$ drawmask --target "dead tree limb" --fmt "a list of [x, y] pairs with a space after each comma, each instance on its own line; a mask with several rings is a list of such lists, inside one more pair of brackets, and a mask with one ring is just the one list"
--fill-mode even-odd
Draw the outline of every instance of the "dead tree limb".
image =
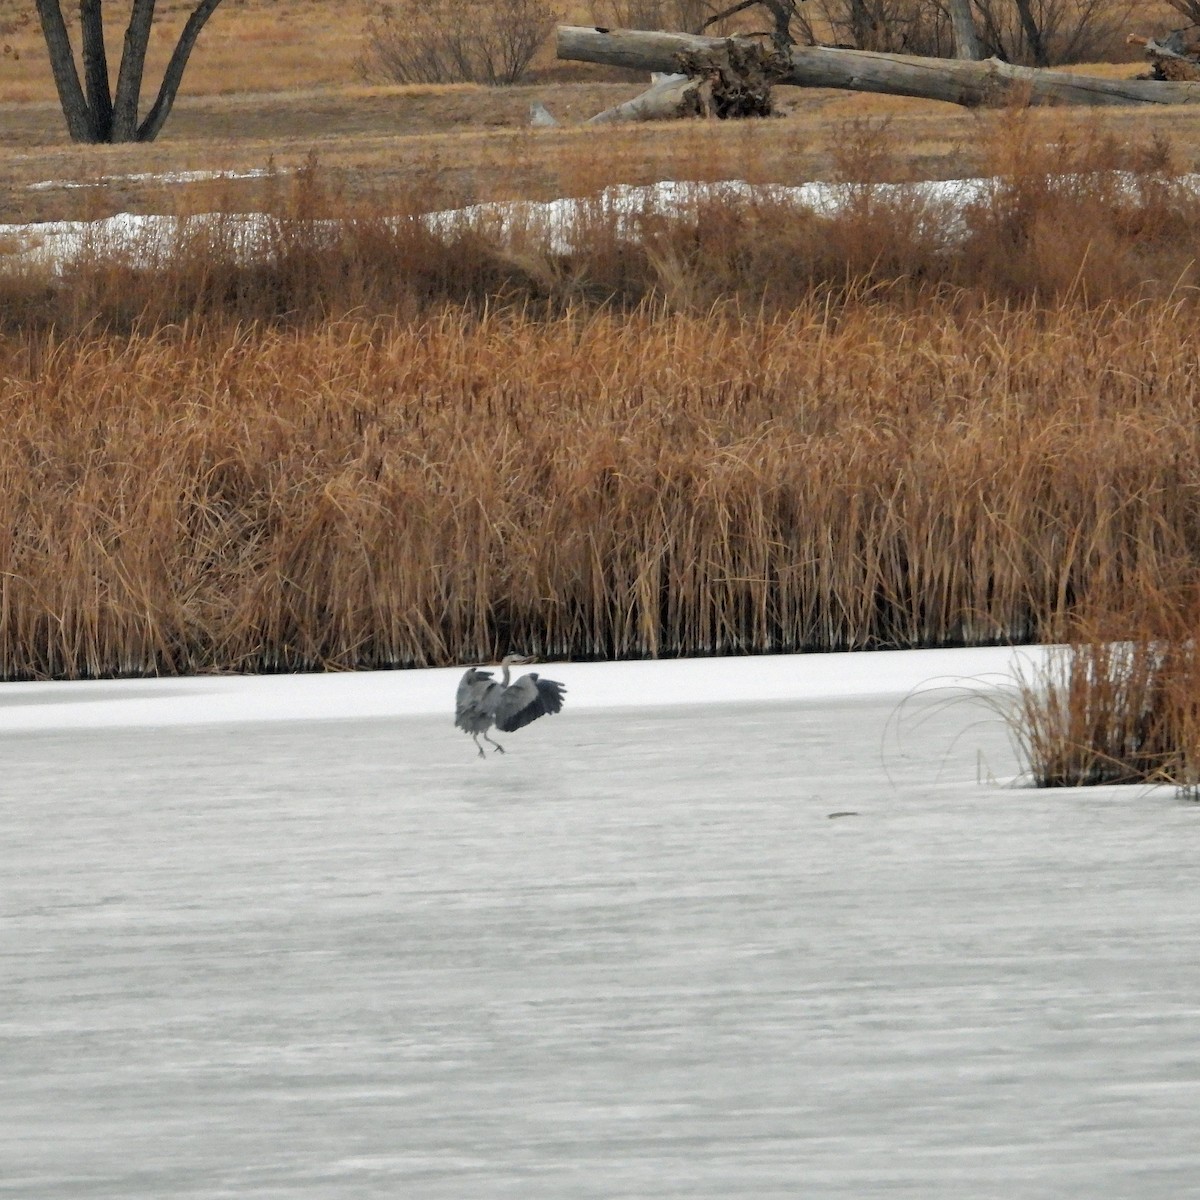
[[605, 110], [586, 120], [586, 124], [604, 124], [634, 121], [660, 120], [704, 115], [699, 90], [699, 81], [682, 74], [669, 74], [633, 99]]
[[586, 123], [593, 124], [641, 120], [657, 120], [696, 116], [722, 119], [769, 116], [772, 111], [771, 85], [788, 63], [778, 52], [749, 40], [700, 39], [713, 42], [709, 46], [681, 51], [675, 58], [679, 73], [665, 75], [649, 89], [633, 99], [596, 115]]
[[1200, 43], [1190, 31], [1176, 31], [1165, 37], [1157, 40], [1130, 34], [1126, 39], [1129, 44], [1141, 45], [1151, 65], [1150, 73], [1137, 76], [1142, 79], [1185, 81], [1200, 81]]
[[[787, 64], [775, 82], [785, 85], [855, 90], [939, 100], [970, 107], [1002, 105], [1016, 101], [1030, 104], [1089, 105], [1200, 104], [1200, 83], [1145, 80], [1115, 80], [1016, 66], [991, 59], [981, 62], [918, 57], [811, 46], [792, 46], [786, 53]], [[745, 39], [719, 39], [683, 34], [560, 26], [557, 35], [557, 55], [560, 59], [591, 62], [642, 70], [671, 72], [679, 70], [679, 54], [708, 49], [729, 42], [748, 44]]]
[[975, 61], [982, 59], [978, 37], [974, 23], [970, 0], [949, 0], [949, 7], [951, 18], [955, 59]]

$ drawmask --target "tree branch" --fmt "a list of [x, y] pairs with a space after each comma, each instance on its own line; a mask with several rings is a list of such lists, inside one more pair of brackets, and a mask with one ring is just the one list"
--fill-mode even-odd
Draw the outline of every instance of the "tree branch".
[[222, 0], [202, 0], [188, 19], [166, 69], [156, 100], [137, 132], [137, 140], [142, 141], [152, 141], [160, 130], [171, 110], [191, 53], [206, 22]]
[[[929, 58], [812, 46], [790, 48], [774, 82], [785, 85], [847, 89], [941, 100], [970, 107], [1010, 103], [1087, 105], [1200, 104], [1200, 83], [1117, 80], [1009, 65], [994, 59], [982, 62]], [[680, 52], [709, 49], [731, 40], [680, 34], [558, 26], [556, 55], [561, 59], [595, 62], [645, 71], [676, 71]]]
[[702, 33], [713, 25], [725, 19], [757, 5], [760, 0], [742, 0], [733, 6], [707, 18], [696, 32]]

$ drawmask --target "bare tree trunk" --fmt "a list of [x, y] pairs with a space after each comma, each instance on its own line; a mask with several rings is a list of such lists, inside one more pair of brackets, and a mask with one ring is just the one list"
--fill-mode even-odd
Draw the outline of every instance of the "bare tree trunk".
[[[1002, 105], [1016, 100], [1031, 104], [1108, 105], [1200, 103], [1200, 84], [1143, 80], [1113, 80], [1017, 66], [991, 59], [980, 63], [808, 46], [791, 47], [774, 82], [787, 85], [867, 91], [940, 100], [966, 106]], [[734, 39], [714, 39], [690, 35], [559, 26], [556, 52], [560, 59], [594, 62], [648, 71], [675, 71], [681, 52], [703, 50]]]
[[1200, 40], [1189, 40], [1186, 31], [1176, 31], [1161, 40], [1156, 40], [1133, 34], [1128, 35], [1126, 41], [1130, 44], [1143, 46], [1151, 65], [1151, 73], [1138, 78], [1200, 82]]
[[605, 111], [590, 119], [588, 124], [635, 120], [658, 120], [693, 116], [726, 119], [768, 116], [772, 111], [771, 84], [783, 59], [779, 53], [747, 40], [717, 40], [714, 45], [704, 50], [684, 51], [677, 56], [682, 73], [666, 75], [648, 90], [632, 100]]
[[169, 61], [157, 96], [149, 112], [137, 131], [137, 140], [146, 142], [154, 140], [170, 113], [192, 51], [201, 32], [208, 19], [219, 5], [222, 0], [202, 0], [189, 17]]
[[864, 0], [849, 0], [850, 22], [850, 35], [855, 45], [861, 49], [874, 49], [877, 44], [874, 38], [874, 26]]
[[111, 140], [115, 142], [128, 142], [137, 140], [138, 107], [145, 59], [156, 4], [156, 0], [134, 0], [125, 36], [114, 105]]
[[980, 60], [982, 55], [971, 9], [971, 0], [949, 0], [949, 6], [952, 22], [953, 38], [955, 50], [955, 58], [961, 60]]
[[1023, 32], [1036, 66], [1043, 68], [1049, 66], [1049, 58], [1041, 28], [1038, 25], [1033, 13], [1030, 0], [1016, 0], [1016, 5]]
[[80, 13], [84, 83], [81, 79], [59, 0], [35, 0], [54, 78], [70, 137], [76, 143], [153, 141], [169, 114], [200, 31], [222, 0], [200, 0], [191, 12], [166, 69], [155, 101], [145, 119], [138, 123], [138, 110], [147, 49], [157, 0], [133, 0], [114, 96], [110, 90], [109, 71], [103, 33], [103, 0], [80, 0]]
[[586, 124], [604, 124], [631, 121], [662, 120], [685, 116], [701, 115], [701, 104], [697, 93], [700, 82], [681, 74], [670, 74], [649, 89], [631, 100], [602, 111], [589, 119]]
[[771, 12], [774, 23], [773, 39], [776, 45], [781, 47], [794, 45], [795, 39], [791, 30], [791, 20], [795, 16], [796, 0], [763, 0], [765, 7]]
[[102, 0], [81, 0], [80, 12], [82, 51], [88, 108], [97, 134], [101, 135], [110, 128], [112, 120], [112, 101], [102, 19]]
[[60, 103], [71, 139], [77, 142], [95, 142], [98, 137], [79, 77], [69, 37], [58, 0], [35, 0]]

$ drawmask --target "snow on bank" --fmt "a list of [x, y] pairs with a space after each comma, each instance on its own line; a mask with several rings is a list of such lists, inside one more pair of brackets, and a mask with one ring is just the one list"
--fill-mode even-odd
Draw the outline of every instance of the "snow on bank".
[[[171, 726], [232, 722], [351, 719], [451, 714], [461, 667], [435, 669], [310, 675], [210, 676], [175, 679], [26, 683], [0, 683], [0, 734], [21, 731], [129, 726]], [[937, 691], [995, 692], [1012, 687], [1019, 672], [1027, 675], [1044, 661], [1045, 647], [1023, 647], [765, 656], [608, 663], [554, 663], [535, 669], [566, 684], [571, 710], [764, 702], [805, 701]]]
[[280, 173], [263, 167], [242, 171], [189, 170], [162, 173], [144, 172], [102, 176], [91, 180], [43, 180], [26, 185], [29, 191], [77, 190], [124, 184], [144, 184], [169, 185], [220, 180], [239, 180], [263, 178]]
[[[880, 203], [893, 203], [902, 198], [937, 211], [939, 235], [951, 242], [959, 230], [953, 216], [971, 204], [984, 201], [1002, 182], [992, 177], [890, 184], [810, 183], [797, 186], [749, 183], [738, 180], [708, 182], [662, 181], [645, 186], [615, 185], [592, 197], [550, 200], [494, 202], [423, 214], [422, 218], [431, 228], [448, 233], [463, 226], [483, 224], [500, 239], [519, 229], [545, 233], [552, 250], [561, 254], [571, 250], [570, 235], [582, 218], [595, 213], [616, 217], [620, 231], [633, 237], [639, 216], [674, 216], [707, 199], [724, 197], [794, 204], [798, 210], [830, 215], [868, 193]], [[267, 213], [203, 213], [191, 216], [119, 214], [92, 222], [54, 222], [0, 225], [0, 243], [7, 243], [9, 260], [60, 264], [87, 246], [101, 246], [116, 252], [136, 252], [150, 258], [168, 248], [189, 223], [226, 222], [236, 225], [244, 254], [266, 245], [272, 222]], [[252, 171], [239, 174], [188, 172], [173, 175], [113, 177], [132, 181], [188, 182], [205, 178], [253, 178], [267, 172]], [[49, 180], [30, 186], [41, 190], [93, 185]], [[1200, 175], [1185, 175], [1178, 180], [1184, 188], [1200, 189]], [[1135, 177], [1118, 172], [1118, 178], [1132, 194], [1136, 186]]]
[[[581, 218], [594, 211], [632, 220], [644, 215], [670, 216], [706, 199], [724, 197], [751, 199], [757, 197], [825, 214], [835, 212], [862, 189], [860, 185], [810, 183], [799, 186], [758, 185], [734, 180], [709, 183], [664, 181], [645, 186], [617, 185], [593, 197], [560, 199], [544, 202], [522, 201], [497, 202], [425, 214], [422, 218], [430, 227], [448, 233], [461, 226], [484, 222], [502, 238], [517, 227], [545, 232], [556, 252], [569, 251], [569, 234]], [[0, 239], [11, 244], [10, 259], [60, 263], [89, 245], [152, 255], [169, 247], [188, 222], [226, 221], [238, 223], [244, 245], [249, 251], [269, 233], [270, 220], [264, 213], [204, 214], [189, 216], [120, 214], [92, 222], [67, 221], [0, 225]], [[924, 202], [959, 208], [982, 197], [995, 182], [984, 178], [872, 185], [873, 194], [884, 200], [905, 192]], [[34, 186], [49, 188], [52, 180]]]

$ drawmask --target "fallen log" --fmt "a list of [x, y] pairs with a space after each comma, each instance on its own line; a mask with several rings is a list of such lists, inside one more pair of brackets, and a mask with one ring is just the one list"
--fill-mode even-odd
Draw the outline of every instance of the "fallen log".
[[1127, 37], [1127, 43], [1142, 46], [1151, 64], [1150, 73], [1137, 76], [1141, 79], [1184, 81], [1200, 81], [1200, 44], [1190, 31], [1174, 31], [1163, 39], [1152, 39], [1132, 34]]
[[[939, 59], [812, 46], [797, 46], [777, 55], [781, 61], [775, 84], [865, 91], [945, 101], [970, 107], [1006, 105], [1010, 103], [1080, 105], [1200, 104], [1200, 83], [1135, 79], [1115, 80], [1016, 66], [993, 59], [982, 61]], [[686, 34], [560, 26], [557, 32], [557, 58], [651, 71], [678, 72], [682, 55], [710, 50], [723, 45], [758, 45], [746, 39], [720, 39]]]
[[662, 120], [704, 115], [702, 98], [699, 93], [700, 81], [683, 74], [666, 74], [647, 90], [630, 100], [605, 110], [588, 119], [585, 124], [603, 124], [630, 121]]
[[715, 44], [696, 49], [683, 50], [675, 56], [678, 73], [666, 74], [651, 72], [655, 82], [652, 87], [633, 99], [594, 116], [586, 124], [636, 120], [657, 120], [691, 116], [729, 118], [770, 116], [772, 111], [771, 85], [784, 64], [777, 53], [752, 41], [711, 39]]

